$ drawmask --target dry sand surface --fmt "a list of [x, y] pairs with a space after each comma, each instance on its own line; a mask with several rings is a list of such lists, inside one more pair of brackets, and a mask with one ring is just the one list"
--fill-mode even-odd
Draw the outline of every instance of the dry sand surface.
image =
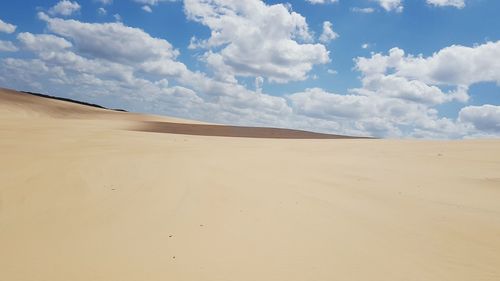
[[148, 121], [163, 122], [180, 120], [109, 111], [1, 90], [0, 99], [0, 281], [154, 281], [158, 280], [221, 281], [355, 281], [375, 280], [386, 281], [466, 281], [500, 280], [500, 140], [451, 141], [413, 141], [357, 139], [291, 139], [245, 138], [190, 135], [138, 131], [138, 126]]

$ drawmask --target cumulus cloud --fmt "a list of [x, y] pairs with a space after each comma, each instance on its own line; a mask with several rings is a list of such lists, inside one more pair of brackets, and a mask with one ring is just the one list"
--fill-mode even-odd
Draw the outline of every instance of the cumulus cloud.
[[481, 106], [468, 106], [461, 109], [459, 113], [459, 120], [465, 123], [469, 123], [473, 125], [475, 129], [483, 132], [492, 133], [500, 133], [500, 106], [486, 104]]
[[323, 24], [323, 31], [319, 38], [320, 41], [324, 43], [327, 43], [339, 37], [339, 35], [335, 32], [334, 32], [332, 27], [333, 27], [332, 23], [328, 21], [325, 21]]
[[467, 86], [481, 82], [495, 82], [500, 83], [500, 61], [497, 59], [500, 55], [500, 41], [495, 42], [489, 42], [471, 47], [458, 45], [453, 45], [442, 49], [429, 57], [417, 56], [408, 55], [404, 57], [400, 50], [396, 51], [402, 55], [397, 60], [393, 62], [394, 67], [398, 75], [418, 79], [428, 83], [444, 85], [462, 85]]
[[297, 114], [318, 120], [331, 122], [336, 124], [338, 130], [346, 133], [362, 135], [400, 137], [404, 136], [440, 138], [461, 137], [464, 132], [463, 128], [452, 120], [439, 117], [436, 110], [424, 104], [416, 103], [397, 98], [373, 95], [368, 96], [356, 94], [346, 95], [331, 93], [319, 88], [314, 88], [301, 92], [292, 94], [288, 96], [291, 106]]
[[[396, 48], [391, 49], [388, 55], [374, 54], [369, 58], [359, 58], [355, 59], [356, 67], [362, 74], [363, 88], [352, 90], [357, 93], [367, 95], [381, 95], [400, 98], [428, 104], [439, 104], [455, 100], [463, 102], [468, 100], [467, 91], [470, 85], [482, 82], [495, 82], [500, 83], [500, 62], [496, 59], [500, 54], [500, 41], [496, 42], [490, 42], [472, 47], [459, 46], [455, 45], [443, 49], [429, 57], [406, 55], [402, 49]], [[445, 92], [441, 90], [440, 86], [454, 87], [451, 91]]]
[[0, 52], [14, 52], [18, 51], [18, 48], [10, 41], [8, 41], [0, 40]]
[[178, 72], [185, 68], [183, 64], [174, 62], [179, 53], [168, 41], [161, 39], [151, 37], [141, 29], [129, 27], [120, 22], [99, 24], [85, 23], [74, 20], [68, 20], [57, 18], [51, 18], [43, 14], [38, 15], [42, 20], [46, 21], [48, 30], [71, 41], [79, 53], [96, 58], [100, 58], [119, 63], [133, 65], [141, 69], [156, 69], [160, 68], [165, 72]]
[[241, 1], [231, 0], [185, 0], [185, 13], [189, 19], [201, 23], [211, 29], [211, 36], [204, 40], [193, 38], [190, 47], [206, 49], [203, 59], [215, 73], [220, 80], [236, 82], [235, 76], [257, 77], [261, 76], [273, 82], [286, 82], [306, 79], [309, 71], [317, 64], [323, 64], [329, 62], [329, 53], [323, 45], [310, 43], [313, 37], [303, 16], [290, 10], [289, 6], [281, 4], [268, 5], [258, 0]]
[[133, 0], [133, 1], [142, 5], [141, 9], [146, 12], [151, 13], [152, 13], [152, 6], [155, 6], [163, 2], [176, 2], [179, 0]]
[[264, 82], [264, 78], [263, 78], [259, 76], [255, 78], [255, 88], [256, 92], [261, 93], [262, 93], [262, 87]]
[[38, 52], [48, 52], [46, 53], [62, 51], [72, 47], [71, 43], [63, 38], [49, 34], [42, 34], [36, 35], [29, 33], [26, 32], [18, 34], [17, 38], [24, 48], [31, 51]]
[[335, 70], [333, 69], [332, 69], [328, 69], [327, 72], [328, 73], [332, 75], [335, 75], [339, 73]]
[[[397, 71], [398, 67], [405, 67], [404, 65], [408, 60], [405, 56], [404, 51], [398, 48], [392, 48], [387, 56], [379, 54], [375, 54], [370, 58], [357, 58], [355, 61], [356, 65], [356, 69], [362, 73], [362, 80], [363, 88], [353, 89], [353, 92], [364, 95], [373, 95], [390, 97], [404, 99], [410, 101], [432, 105], [440, 104], [454, 100], [465, 102], [468, 98], [467, 92], [467, 85], [462, 84], [457, 86], [456, 90], [445, 93], [438, 87], [429, 82], [425, 79], [416, 79], [416, 73], [408, 73], [404, 75]], [[393, 74], [393, 69], [397, 69]]]
[[81, 7], [76, 1], [74, 2], [67, 0], [63, 0], [59, 2], [56, 5], [49, 9], [49, 14], [54, 15], [69, 16], [78, 11], [82, 8]]
[[17, 27], [15, 25], [8, 23], [5, 22], [0, 19], [0, 32], [8, 33], [9, 34], [15, 32], [15, 31]]
[[389, 11], [402, 12], [403, 10], [403, 5], [402, 0], [371, 0], [379, 3], [379, 4], [384, 10]]
[[308, 2], [312, 4], [323, 4], [332, 3], [336, 3], [340, 0], [305, 0]]
[[140, 4], [151, 5], [149, 6], [154, 6], [162, 2], [175, 2], [178, 0], [135, 0], [133, 1]]
[[[350, 89], [349, 95], [328, 92], [319, 88], [308, 89], [304, 91], [287, 95], [289, 103], [296, 114], [317, 120], [334, 123], [337, 130], [354, 134], [367, 133], [376, 136], [404, 136], [434, 138], [460, 138], [471, 134], [492, 136], [499, 133], [499, 106], [465, 106], [456, 120], [440, 117], [436, 106], [453, 101], [468, 102], [468, 87], [476, 83], [493, 81], [498, 83], [500, 70], [496, 59], [497, 43], [490, 42], [472, 47], [452, 46], [443, 49], [428, 57], [408, 55], [400, 48], [392, 48], [387, 55], [373, 54], [368, 58], [360, 57], [355, 60], [356, 69], [361, 73], [362, 88]], [[456, 76], [455, 72], [465, 71], [464, 75]]]
[[96, 2], [100, 3], [104, 5], [109, 5], [113, 3], [113, 0], [93, 0]]
[[431, 5], [443, 7], [441, 6], [450, 6], [461, 9], [465, 7], [465, 0], [427, 0], [426, 2]]
[[105, 15], [107, 14], [107, 10], [105, 8], [101, 7], [97, 9], [97, 11], [99, 15]]
[[375, 9], [368, 7], [362, 8], [358, 7], [355, 7], [351, 8], [352, 13], [353, 12], [360, 13], [366, 13], [364, 14], [372, 13], [376, 10]]
[[394, 75], [376, 75], [378, 76], [364, 77], [362, 81], [363, 85], [363, 89], [354, 89], [353, 92], [364, 95], [372, 95], [383, 96], [402, 99], [409, 101], [431, 105], [441, 104], [455, 100], [463, 102], [468, 101], [467, 88], [459, 88], [453, 91], [444, 92], [439, 88], [435, 86], [426, 84], [424, 82], [417, 80], [412, 80], [402, 77]]
[[362, 117], [367, 117], [374, 114], [375, 104], [371, 102], [369, 97], [358, 95], [341, 95], [327, 92], [319, 88], [306, 89], [307, 90], [289, 95], [288, 97], [291, 101], [294, 108], [298, 113], [314, 117], [327, 119], [338, 118], [346, 118], [352, 120], [356, 120]]

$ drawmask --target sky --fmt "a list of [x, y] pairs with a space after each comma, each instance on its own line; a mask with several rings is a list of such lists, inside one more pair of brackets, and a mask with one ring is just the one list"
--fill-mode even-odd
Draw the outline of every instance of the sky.
[[500, 1], [492, 0], [299, 0], [293, 1], [255, 0], [24, 0], [0, 2], [0, 87], [42, 93], [100, 104], [108, 107], [234, 125], [282, 127], [340, 134], [394, 138], [457, 139], [500, 137]]

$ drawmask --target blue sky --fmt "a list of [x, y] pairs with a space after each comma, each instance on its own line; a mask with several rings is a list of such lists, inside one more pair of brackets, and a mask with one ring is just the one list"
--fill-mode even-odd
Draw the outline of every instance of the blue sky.
[[180, 1], [158, 0], [53, 0], [21, 0], [0, 3], [0, 86], [22, 90], [36, 91], [136, 111], [233, 124], [286, 127], [334, 133], [404, 138], [457, 138], [498, 137], [500, 129], [500, 2], [491, 0], [300, 0], [293, 1], [227, 0], [190, 0]]

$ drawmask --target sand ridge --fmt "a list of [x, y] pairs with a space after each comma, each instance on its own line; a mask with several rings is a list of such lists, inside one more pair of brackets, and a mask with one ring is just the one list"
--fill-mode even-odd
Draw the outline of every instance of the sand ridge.
[[288, 139], [225, 137], [147, 132], [132, 129], [142, 122], [171, 120], [130, 113], [113, 112], [24, 95], [22, 102], [0, 90], [0, 280], [86, 281], [185, 280], [231, 281], [280, 280], [286, 281], [321, 280], [439, 281], [500, 280], [500, 140], [439, 141], [352, 139]]

